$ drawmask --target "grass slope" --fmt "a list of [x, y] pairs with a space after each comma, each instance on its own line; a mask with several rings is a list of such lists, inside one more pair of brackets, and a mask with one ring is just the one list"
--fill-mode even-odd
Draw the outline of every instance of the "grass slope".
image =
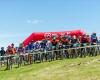
[[34, 64], [26, 66], [23, 66], [19, 68], [13, 68], [12, 70], [4, 71], [0, 70], [0, 80], [100, 80], [100, 56], [96, 56], [98, 57], [88, 57], [84, 58], [70, 59], [59, 60], [50, 62], [46, 62], [38, 64]]

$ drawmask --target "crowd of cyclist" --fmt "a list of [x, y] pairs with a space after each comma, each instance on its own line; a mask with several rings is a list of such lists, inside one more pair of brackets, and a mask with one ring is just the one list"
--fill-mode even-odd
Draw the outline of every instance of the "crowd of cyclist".
[[91, 36], [86, 34], [85, 34], [81, 36], [76, 37], [74, 34], [74, 36], [66, 35], [68, 36], [64, 35], [61, 35], [59, 41], [56, 37], [56, 36], [53, 35], [52, 38], [52, 40], [48, 40], [48, 37], [47, 37], [44, 39], [43, 40], [34, 42], [35, 41], [30, 41], [28, 45], [26, 46], [25, 47], [22, 43], [18, 46], [20, 47], [15, 48], [13, 42], [9, 47], [8, 45], [7, 50], [4, 50], [4, 47], [1, 47], [0, 54], [0, 56], [9, 55], [16, 54], [16, 53], [20, 54], [24, 54], [28, 52], [32, 52], [34, 50], [48, 51], [49, 50], [64, 49], [70, 48], [81, 47], [91, 45], [95, 45], [100, 43], [100, 41], [97, 37], [96, 33], [93, 33]]

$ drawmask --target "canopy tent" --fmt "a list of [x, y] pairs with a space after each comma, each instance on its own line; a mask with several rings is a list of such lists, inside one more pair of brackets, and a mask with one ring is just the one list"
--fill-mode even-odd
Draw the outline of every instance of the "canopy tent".
[[51, 39], [52, 35], [55, 35], [58, 39], [60, 35], [69, 35], [74, 36], [72, 35], [81, 36], [85, 33], [83, 31], [79, 30], [71, 30], [73, 31], [69, 31], [55, 32], [34, 32], [27, 38], [23, 41], [23, 43], [25, 46], [28, 45], [29, 42], [32, 41], [38, 41], [44, 39], [46, 38], [44, 37], [49, 37], [47, 38]]

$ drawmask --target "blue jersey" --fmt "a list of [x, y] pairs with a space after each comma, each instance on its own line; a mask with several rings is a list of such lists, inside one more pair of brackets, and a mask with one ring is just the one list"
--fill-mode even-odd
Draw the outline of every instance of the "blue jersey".
[[32, 50], [33, 48], [33, 44], [29, 44], [28, 46], [28, 50]]
[[40, 48], [40, 44], [34, 44], [34, 49], [39, 49]]
[[91, 41], [93, 42], [97, 42], [97, 36], [95, 35], [91, 35]]

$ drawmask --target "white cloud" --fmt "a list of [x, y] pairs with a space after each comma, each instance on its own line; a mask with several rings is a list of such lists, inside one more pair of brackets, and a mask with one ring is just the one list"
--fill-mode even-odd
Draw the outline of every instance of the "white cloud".
[[27, 20], [27, 23], [31, 23], [31, 20]]
[[39, 20], [33, 20], [32, 23], [35, 24], [39, 23], [41, 21]]
[[37, 24], [43, 22], [40, 20], [36, 19], [34, 20], [27, 20], [27, 23], [32, 24]]

